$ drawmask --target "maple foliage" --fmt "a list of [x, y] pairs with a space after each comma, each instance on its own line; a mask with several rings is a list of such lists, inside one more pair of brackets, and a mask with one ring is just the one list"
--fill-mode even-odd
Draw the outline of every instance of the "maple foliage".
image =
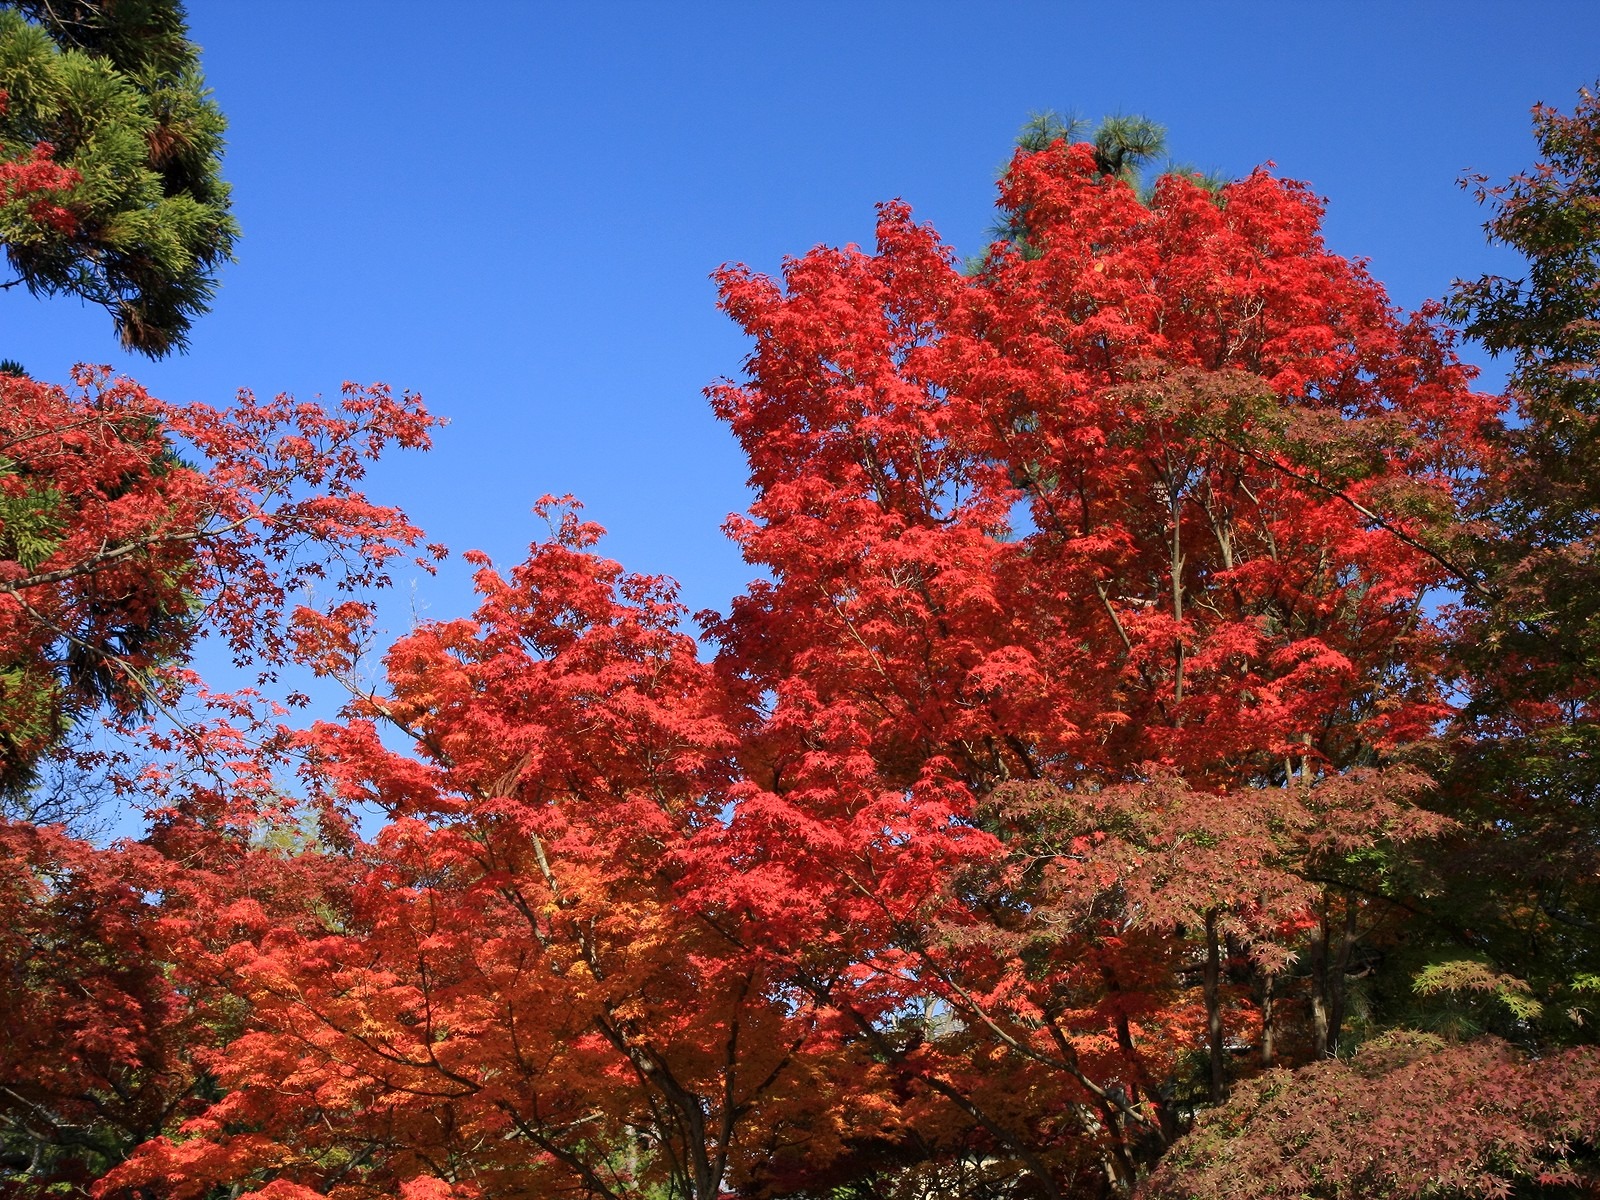
[[390, 444], [423, 448], [433, 421], [412, 397], [394, 398], [386, 388], [348, 385], [337, 411], [282, 395], [265, 402], [243, 392], [231, 408], [170, 404], [105, 371], [81, 368], [71, 391], [18, 376], [0, 376], [0, 640], [5, 656], [0, 703], [8, 715], [0, 777], [13, 786], [26, 781], [35, 762], [74, 721], [103, 702], [126, 718], [171, 701], [188, 680], [181, 670], [188, 648], [202, 631], [223, 639], [239, 662], [255, 661], [268, 672], [292, 653], [290, 599], [309, 586], [325, 583], [335, 594], [385, 582], [387, 565], [420, 537], [397, 509], [371, 504], [357, 488], [368, 462]]
[[[772, 1130], [785, 1107], [807, 1101], [799, 1052], [817, 1030], [814, 1004], [780, 1002], [780, 984], [739, 913], [716, 908], [687, 884], [701, 832], [716, 827], [726, 801], [733, 739], [711, 671], [676, 625], [681, 611], [663, 580], [628, 575], [588, 550], [598, 531], [569, 509], [508, 578], [475, 555], [481, 604], [474, 618], [425, 624], [388, 650], [386, 692], [357, 699], [349, 722], [316, 727], [305, 739], [325, 771], [327, 814], [350, 873], [318, 929], [266, 927], [222, 956], [238, 994], [252, 1006], [252, 1027], [213, 1066], [229, 1094], [170, 1141], [154, 1142], [106, 1180], [107, 1187], [160, 1185], [174, 1196], [201, 1195], [214, 1184], [265, 1188], [252, 1194], [359, 1196], [423, 1189], [423, 1179], [459, 1182], [472, 1195], [626, 1194], [653, 1180], [684, 1196], [712, 1197], [745, 1162], [742, 1140], [754, 1113]], [[339, 814], [356, 801], [379, 805], [389, 821], [368, 843]], [[386, 749], [375, 722], [406, 732], [420, 758]], [[336, 658], [344, 631], [324, 624], [319, 645]]]
[[0, 854], [6, 865], [8, 1028], [28, 1032], [9, 1041], [0, 1118], [12, 1188], [78, 1187], [183, 1114], [210, 1085], [196, 1055], [237, 1025], [198, 949], [228, 935], [240, 903], [289, 927], [321, 887], [309, 859], [287, 872], [250, 848], [249, 835], [270, 812], [285, 739], [272, 722], [283, 707], [206, 691], [187, 663], [195, 638], [210, 633], [267, 676], [295, 654], [291, 604], [314, 582], [353, 593], [346, 606], [364, 606], [356, 590], [384, 582], [385, 566], [419, 537], [398, 509], [371, 504], [356, 487], [369, 460], [389, 445], [425, 446], [433, 422], [414, 397], [393, 398], [384, 387], [348, 388], [336, 411], [283, 396], [263, 403], [244, 393], [230, 409], [163, 403], [130, 381], [85, 367], [71, 391], [18, 376], [0, 376], [0, 751], [0, 779], [25, 793], [41, 760], [75, 724], [98, 712], [128, 739], [120, 751], [92, 748], [89, 759], [112, 763], [117, 786], [136, 791], [154, 822], [144, 844], [101, 849], [28, 821], [0, 821]]
[[0, 1107], [0, 1138], [10, 1171], [84, 1186], [128, 1149], [160, 1129], [188, 1083], [179, 1051], [188, 1033], [182, 1006], [164, 976], [162, 957], [154, 943], [155, 911], [144, 902], [133, 865], [73, 840], [54, 829], [7, 823], [0, 826], [0, 853], [8, 869], [0, 897], [0, 928], [8, 977], [2, 1013], [7, 1032], [0, 1070], [6, 1103]]
[[1504, 436], [1505, 453], [1470, 514], [1478, 525], [1474, 557], [1482, 584], [1460, 614], [1456, 669], [1469, 699], [1460, 723], [1463, 742], [1449, 792], [1464, 824], [1484, 832], [1462, 846], [1458, 896], [1506, 969], [1536, 982], [1555, 1013], [1585, 1001], [1573, 981], [1600, 973], [1600, 947], [1591, 934], [1600, 918], [1600, 832], [1592, 802], [1600, 727], [1594, 716], [1600, 685], [1596, 584], [1600, 573], [1600, 377], [1595, 369], [1600, 302], [1600, 232], [1593, 216], [1600, 194], [1600, 102], [1593, 86], [1582, 90], [1570, 114], [1542, 104], [1532, 110], [1540, 161], [1500, 186], [1477, 177], [1464, 181], [1489, 208], [1488, 238], [1521, 258], [1521, 277], [1490, 276], [1458, 284], [1451, 308], [1470, 336], [1510, 359], [1507, 393], [1516, 413]]
[[[1362, 267], [1326, 250], [1315, 196], [1264, 171], [1215, 187], [1169, 173], [1140, 193], [1104, 148], [1040, 136], [1002, 177], [1000, 241], [967, 272], [902, 202], [881, 206], [875, 248], [813, 249], [771, 279], [734, 266], [719, 272], [724, 307], [754, 341], [744, 377], [709, 392], [749, 458], [754, 502], [727, 526], [763, 577], [692, 638], [672, 582], [611, 563], [572, 499], [539, 501], [550, 532], [505, 572], [476, 552], [472, 616], [418, 623], [366, 670], [375, 614], [361, 593], [422, 535], [356, 490], [366, 460], [389, 445], [424, 445], [432, 418], [382, 389], [347, 389], [341, 410], [243, 396], [232, 410], [161, 404], [129, 382], [81, 373], [75, 393], [6, 377], [0, 637], [12, 778], [97, 704], [130, 727], [200, 683], [185, 658], [203, 628], [257, 667], [264, 690], [210, 697], [210, 714], [157, 728], [140, 792], [152, 821], [143, 843], [98, 852], [54, 829], [0, 825], [7, 961], [28, 964], [5, 1012], [38, 1031], [1, 1062], [8, 1171], [31, 1187], [91, 1187], [94, 1196], [306, 1200], [671, 1196], [1497, 1195], [1592, 1188], [1596, 1067], [1588, 1018], [1592, 937], [1548, 932], [1565, 910], [1527, 897], [1575, 879], [1595, 847], [1572, 765], [1541, 776], [1559, 713], [1587, 722], [1586, 680], [1508, 608], [1530, 533], [1511, 520], [1525, 465], [1498, 398], [1477, 394], [1435, 306], [1404, 317]], [[345, 685], [339, 717], [296, 731], [263, 686], [289, 662]], [[1462, 649], [1463, 629], [1518, 642], [1500, 675]], [[1516, 880], [1472, 885], [1500, 848]], [[1546, 682], [1512, 694], [1513, 667], [1532, 661]]]
[[[771, 572], [712, 627], [723, 671], [760, 720], [743, 755], [748, 778], [729, 832], [751, 890], [785, 899], [769, 939], [790, 951], [797, 973], [858, 1021], [859, 1035], [919, 1089], [951, 1105], [1049, 1194], [1090, 1170], [1125, 1189], [1181, 1127], [1186, 1055], [1208, 1042], [1219, 1066], [1228, 1040], [1257, 1038], [1263, 1023], [1253, 989], [1220, 985], [1221, 936], [1252, 948], [1258, 982], [1302, 951], [1318, 966], [1293, 998], [1324, 1053], [1339, 1029], [1337, 985], [1358, 919], [1382, 907], [1276, 845], [1281, 826], [1347, 856], [1440, 828], [1403, 811], [1415, 784], [1340, 781], [1349, 769], [1394, 761], [1447, 713], [1439, 683], [1440, 639], [1422, 597], [1448, 573], [1453, 508], [1479, 465], [1498, 402], [1475, 394], [1431, 313], [1400, 320], [1374, 281], [1318, 241], [1319, 204], [1302, 188], [1258, 172], [1214, 193], [1178, 176], [1160, 180], [1147, 207], [1125, 182], [1099, 174], [1091, 148], [1059, 144], [1017, 158], [1002, 185], [1002, 206], [1026, 217], [1028, 256], [997, 249], [975, 278], [899, 203], [882, 207], [876, 251], [819, 249], [786, 265], [782, 284], [735, 268], [722, 273], [724, 305], [755, 340], [746, 383], [718, 386], [712, 400], [746, 448], [758, 499], [730, 528], [750, 560]], [[950, 1014], [961, 1036], [893, 1036], [894, 1016], [919, 1003]], [[1039, 1107], [1017, 1120], [979, 1097], [990, 1088], [1041, 1096]], [[1323, 787], [1369, 789], [1393, 810], [1315, 802]], [[838, 932], [831, 963], [803, 933], [819, 920]], [[1169, 875], [1159, 871], [1160, 843], [1183, 848]], [[1346, 932], [1323, 932], [1334, 909]]]
[[[1176, 177], [1158, 183], [1148, 207], [1082, 149], [1056, 145], [1015, 162], [1002, 201], [1027, 217], [1029, 256], [997, 250], [974, 278], [899, 204], [884, 207], [876, 252], [818, 250], [787, 267], [783, 287], [735, 269], [723, 274], [725, 305], [757, 339], [748, 384], [717, 388], [713, 401], [747, 448], [758, 499], [733, 533], [770, 576], [711, 624], [718, 658], [700, 663], [668, 591], [593, 555], [594, 530], [569, 513], [508, 579], [480, 564], [477, 616], [425, 625], [390, 648], [385, 689], [358, 693], [347, 721], [312, 732], [328, 826], [350, 872], [320, 930], [265, 928], [222, 954], [252, 1023], [214, 1067], [228, 1094], [169, 1139], [154, 1140], [104, 1181], [197, 1195], [216, 1185], [355, 1197], [430, 1178], [504, 1194], [621, 1193], [656, 1179], [680, 1195], [807, 1189], [872, 1156], [981, 1166], [1042, 1194], [1134, 1185], [1205, 1098], [1225, 1095], [1233, 1043], [1292, 1061], [1330, 1053], [1344, 1023], [1342, 987], [1354, 945], [1390, 915], [1383, 891], [1352, 891], [1353, 859], [1391, 860], [1445, 827], [1414, 804], [1427, 782], [1400, 761], [1448, 712], [1437, 676], [1442, 650], [1422, 597], [1448, 570], [1450, 519], [1495, 417], [1428, 316], [1399, 321], [1372, 280], [1317, 242], [1318, 205], [1301, 189], [1258, 173], [1215, 194]], [[296, 653], [353, 677], [360, 612], [301, 616]], [[338, 814], [354, 800], [379, 805], [390, 822], [368, 843]], [[417, 757], [386, 748], [379, 725], [405, 733]]]
[[[63, 202], [80, 179], [76, 172], [54, 161], [54, 147], [44, 142], [35, 144], [24, 156], [13, 156], [0, 144], [0, 241], [8, 245], [21, 244], [50, 232], [70, 234], [77, 225], [77, 217]], [[0, 88], [0, 114], [8, 107], [8, 95]]]
[[1296, 1072], [1272, 1071], [1251, 1081], [1229, 1105], [1209, 1113], [1139, 1193], [1150, 1198], [1306, 1196], [1502, 1197], [1521, 1194], [1586, 1195], [1596, 1186], [1594, 1155], [1600, 1148], [1600, 1110], [1580, 1098], [1600, 1095], [1600, 1053], [1590, 1046], [1537, 1062], [1494, 1038], [1454, 1044], [1422, 1034], [1392, 1034], [1364, 1045], [1352, 1059], [1321, 1062]]
[[0, 854], [8, 880], [0, 898], [8, 981], [3, 1010], [8, 1034], [0, 1067], [0, 1142], [7, 1196], [87, 1195], [90, 1186], [143, 1142], [201, 1113], [218, 1092], [208, 1057], [241, 1030], [242, 1008], [218, 967], [218, 952], [248, 931], [267, 924], [290, 930], [311, 920], [332, 882], [325, 859], [281, 854], [193, 823], [156, 830], [145, 841], [98, 848], [55, 827], [0, 822]]

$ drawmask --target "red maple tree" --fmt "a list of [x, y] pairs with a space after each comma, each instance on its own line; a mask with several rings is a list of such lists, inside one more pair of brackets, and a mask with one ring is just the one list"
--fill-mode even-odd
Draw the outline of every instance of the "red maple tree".
[[[1344, 886], [1336, 861], [1438, 829], [1406, 803], [1419, 784], [1398, 765], [1447, 712], [1436, 676], [1440, 642], [1423, 597], [1447, 575], [1456, 491], [1472, 482], [1499, 405], [1475, 394], [1430, 311], [1402, 321], [1373, 279], [1319, 241], [1320, 204], [1303, 188], [1258, 172], [1215, 193], [1175, 175], [1159, 181], [1147, 206], [1124, 181], [1098, 175], [1091, 148], [1060, 143], [1012, 163], [1000, 202], [1027, 229], [1028, 255], [999, 248], [972, 278], [902, 204], [882, 208], [876, 251], [819, 249], [786, 265], [782, 284], [736, 268], [722, 272], [724, 306], [755, 340], [746, 382], [714, 388], [713, 403], [745, 446], [758, 499], [731, 528], [750, 561], [771, 572], [713, 626], [721, 671], [752, 712], [738, 807], [727, 836], [756, 904], [777, 893], [769, 937], [819, 999], [851, 1015], [865, 1044], [900, 1070], [908, 1090], [961, 1112], [975, 1140], [1055, 1195], [1098, 1175], [1124, 1191], [1181, 1128], [1193, 1055], [1209, 1060], [1209, 1094], [1220, 1099], [1230, 1047], [1255, 1043], [1310, 1056], [1333, 1050], [1351, 947], [1385, 906]], [[1281, 982], [1292, 953], [1310, 962], [1311, 977]], [[823, 955], [808, 932], [820, 924], [836, 933]]]
[[[702, 659], [670, 583], [610, 563], [570, 502], [542, 501], [552, 532], [505, 574], [476, 554], [477, 612], [421, 625], [388, 648], [381, 686], [358, 682], [366, 607], [297, 608], [292, 590], [349, 556], [351, 583], [373, 582], [416, 531], [351, 490], [366, 451], [422, 440], [427, 418], [383, 392], [354, 391], [342, 416], [283, 400], [224, 413], [169, 408], [94, 376], [79, 397], [7, 380], [38, 412], [22, 441], [39, 449], [9, 494], [42, 513], [45, 478], [84, 513], [0, 587], [5, 642], [59, 696], [75, 696], [70, 645], [110, 672], [81, 702], [177, 684], [189, 627], [147, 652], [116, 638], [198, 598], [240, 654], [303, 662], [353, 688], [342, 718], [252, 745], [226, 716], [170, 737], [230, 763], [224, 777], [162, 776], [148, 845], [104, 859], [53, 833], [4, 831], [24, 882], [0, 894], [25, 944], [84, 946], [17, 996], [85, 1065], [52, 1075], [32, 1049], [5, 1066], [44, 1112], [132, 1077], [163, 1105], [130, 1158], [105, 1153], [98, 1196], [433, 1197], [900, 1194], [916, 1187], [1044, 1197], [1243, 1189], [1493, 1191], [1526, 1178], [1576, 1188], [1596, 1132], [1560, 1109], [1594, 1082], [1586, 1051], [1535, 1063], [1503, 1043], [1394, 1037], [1347, 1056], [1360, 1005], [1351, 983], [1416, 950], [1417, 898], [1438, 885], [1424, 850], [1457, 831], [1429, 797], [1452, 705], [1433, 588], [1466, 580], [1461, 511], [1498, 468], [1499, 400], [1476, 394], [1432, 308], [1403, 318], [1363, 268], [1325, 249], [1315, 197], [1261, 170], [1215, 191], [1170, 174], [1145, 199], [1085, 147], [1060, 143], [1017, 156], [1001, 185], [1005, 227], [1019, 233], [971, 273], [899, 202], [882, 207], [874, 250], [821, 248], [786, 264], [781, 282], [734, 267], [720, 273], [724, 307], [755, 340], [744, 379], [711, 390], [748, 457], [756, 500], [729, 528], [764, 579], [705, 624], [716, 653]], [[1438, 1114], [1471, 1079], [1486, 1089], [1471, 1123], [1434, 1132], [1425, 1166], [1374, 1164], [1405, 1090]], [[1484, 965], [1424, 971], [1417, 990], [1526, 986]], [[1306, 1139], [1356, 1139], [1360, 1155], [1294, 1162]], [[289, 761], [316, 833], [282, 823]], [[63, 901], [89, 889], [102, 897], [92, 921]], [[176, 438], [211, 465], [192, 469], [170, 455]], [[89, 1031], [120, 1003], [116, 1038]], [[159, 970], [116, 965], [137, 946]]]
[[[337, 410], [283, 396], [262, 403], [244, 392], [230, 409], [165, 403], [126, 379], [83, 367], [71, 390], [0, 374], [0, 786], [26, 797], [37, 768], [74, 726], [96, 715], [136, 743], [120, 752], [103, 738], [85, 758], [111, 766], [113, 782], [153, 818], [145, 843], [99, 848], [29, 820], [0, 820], [0, 861], [4, 861], [8, 1044], [0, 1072], [0, 1127], [11, 1191], [44, 1195], [89, 1179], [198, 1106], [211, 1086], [196, 1056], [238, 1031], [238, 1009], [200, 951], [236, 940], [241, 911], [291, 929], [321, 887], [313, 859], [290, 863], [251, 844], [282, 795], [275, 776], [288, 743], [271, 706], [250, 695], [205, 694], [187, 659], [196, 638], [209, 633], [268, 676], [295, 654], [293, 601], [312, 580], [353, 592], [384, 581], [386, 564], [417, 542], [418, 533], [397, 509], [371, 504], [357, 488], [367, 462], [389, 445], [425, 446], [433, 422], [414, 397], [394, 398], [384, 387], [348, 387]], [[210, 713], [197, 716], [184, 702], [198, 690]]]
[[[821, 1035], [817, 1004], [785, 987], [746, 918], [688, 880], [702, 834], [721, 825], [736, 742], [712, 671], [676, 624], [681, 612], [666, 581], [629, 575], [589, 550], [599, 531], [547, 503], [555, 528], [507, 578], [476, 556], [481, 604], [473, 618], [426, 624], [389, 649], [385, 693], [357, 697], [347, 723], [318, 726], [303, 741], [321, 765], [331, 819], [358, 800], [379, 805], [389, 821], [370, 844], [346, 821], [338, 837], [350, 882], [328, 894], [320, 926], [298, 930], [268, 923], [221, 955], [237, 994], [251, 1005], [251, 1030], [213, 1060], [227, 1097], [108, 1177], [103, 1187], [158, 1186], [173, 1196], [200, 1196], [216, 1185], [278, 1184], [261, 1195], [371, 1196], [442, 1179], [475, 1195], [626, 1194], [655, 1181], [686, 1197], [712, 1198], [748, 1162], [747, 1127], [781, 1130], [786, 1109], [814, 1106], [817, 1076], [803, 1051]], [[330, 670], [350, 648], [346, 630], [329, 620], [316, 641]], [[385, 747], [379, 725], [406, 733], [417, 757]]]

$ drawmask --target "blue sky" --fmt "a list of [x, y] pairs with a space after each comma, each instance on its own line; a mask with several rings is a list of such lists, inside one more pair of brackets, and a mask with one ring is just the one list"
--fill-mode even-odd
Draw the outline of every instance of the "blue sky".
[[[188, 357], [153, 364], [118, 353], [105, 314], [69, 301], [0, 294], [7, 349], [40, 378], [62, 379], [73, 360], [112, 362], [169, 398], [223, 401], [238, 387], [334, 395], [345, 378], [415, 390], [451, 421], [428, 456], [398, 456], [373, 473], [370, 492], [406, 507], [432, 538], [514, 563], [537, 530], [527, 509], [541, 492], [575, 492], [612, 532], [603, 549], [634, 569], [677, 576], [690, 608], [723, 607], [750, 574], [718, 527], [745, 502], [743, 459], [700, 395], [707, 382], [738, 373], [746, 344], [716, 308], [708, 273], [727, 260], [770, 271], [815, 244], [869, 240], [876, 201], [903, 196], [964, 255], [977, 251], [992, 217], [993, 177], [1031, 109], [1145, 113], [1166, 124], [1176, 157], [1235, 175], [1267, 160], [1328, 198], [1327, 240], [1338, 252], [1366, 257], [1397, 303], [1410, 308], [1461, 277], [1516, 265], [1484, 249], [1480, 213], [1454, 183], [1468, 169], [1500, 178], [1532, 160], [1526, 110], [1537, 100], [1569, 108], [1579, 86], [1600, 76], [1600, 4], [1572, 2], [978, 3], [406, 3], [190, 0], [191, 27], [230, 129], [226, 167], [244, 234], [212, 313], [197, 325]], [[424, 615], [454, 616], [470, 604], [459, 566], [415, 585]]]

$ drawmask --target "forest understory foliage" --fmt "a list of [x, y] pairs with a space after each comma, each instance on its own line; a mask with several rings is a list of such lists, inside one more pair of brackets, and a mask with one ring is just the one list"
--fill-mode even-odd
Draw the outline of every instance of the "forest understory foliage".
[[[373, 648], [373, 600], [399, 564], [442, 556], [400, 512], [361, 493], [365, 464], [393, 448], [425, 448], [436, 422], [414, 397], [347, 385], [339, 404], [241, 396], [229, 409], [169, 404], [94, 368], [61, 387], [0, 373], [0, 1028], [0, 1192], [113, 1200], [653, 1197], [1583, 1197], [1600, 1187], [1600, 857], [1596, 745], [1600, 102], [1584, 91], [1573, 114], [1535, 109], [1541, 163], [1502, 187], [1476, 180], [1492, 238], [1528, 260], [1524, 280], [1480, 279], [1407, 317], [1363, 267], [1325, 248], [1316, 196], [1263, 170], [1232, 182], [1139, 170], [1160, 148], [1150, 122], [1035, 123], [1000, 181], [998, 241], [967, 266], [900, 201], [881, 206], [874, 248], [816, 248], [771, 278], [734, 266], [717, 273], [724, 310], [753, 340], [743, 373], [708, 392], [747, 457], [755, 500], [727, 529], [762, 576], [724, 612], [688, 617], [670, 580], [626, 572], [570, 497], [539, 501], [548, 532], [511, 568], [471, 551], [478, 607]], [[71, 178], [38, 138], [0, 163], [2, 228], [72, 229]], [[75, 827], [102, 791], [146, 811], [144, 836], [103, 847]], [[198, 637], [223, 638], [256, 686], [213, 692], [189, 664]], [[347, 689], [338, 717], [307, 723], [280, 679], [308, 670]], [[1507, 393], [1481, 394], [1453, 348], [1461, 333], [1510, 358]]]

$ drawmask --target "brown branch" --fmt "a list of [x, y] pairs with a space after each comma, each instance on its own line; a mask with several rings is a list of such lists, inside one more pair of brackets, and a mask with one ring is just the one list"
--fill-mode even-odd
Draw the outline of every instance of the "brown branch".
[[1458, 564], [1425, 542], [1397, 527], [1392, 521], [1362, 504], [1343, 490], [1308, 473], [1296, 470], [1281, 461], [1218, 437], [1218, 443], [1248, 459], [1323, 493], [1347, 505], [1365, 520], [1436, 562], [1469, 591], [1486, 600], [1499, 600], [1497, 592], [1478, 580], [1475, 572]]

